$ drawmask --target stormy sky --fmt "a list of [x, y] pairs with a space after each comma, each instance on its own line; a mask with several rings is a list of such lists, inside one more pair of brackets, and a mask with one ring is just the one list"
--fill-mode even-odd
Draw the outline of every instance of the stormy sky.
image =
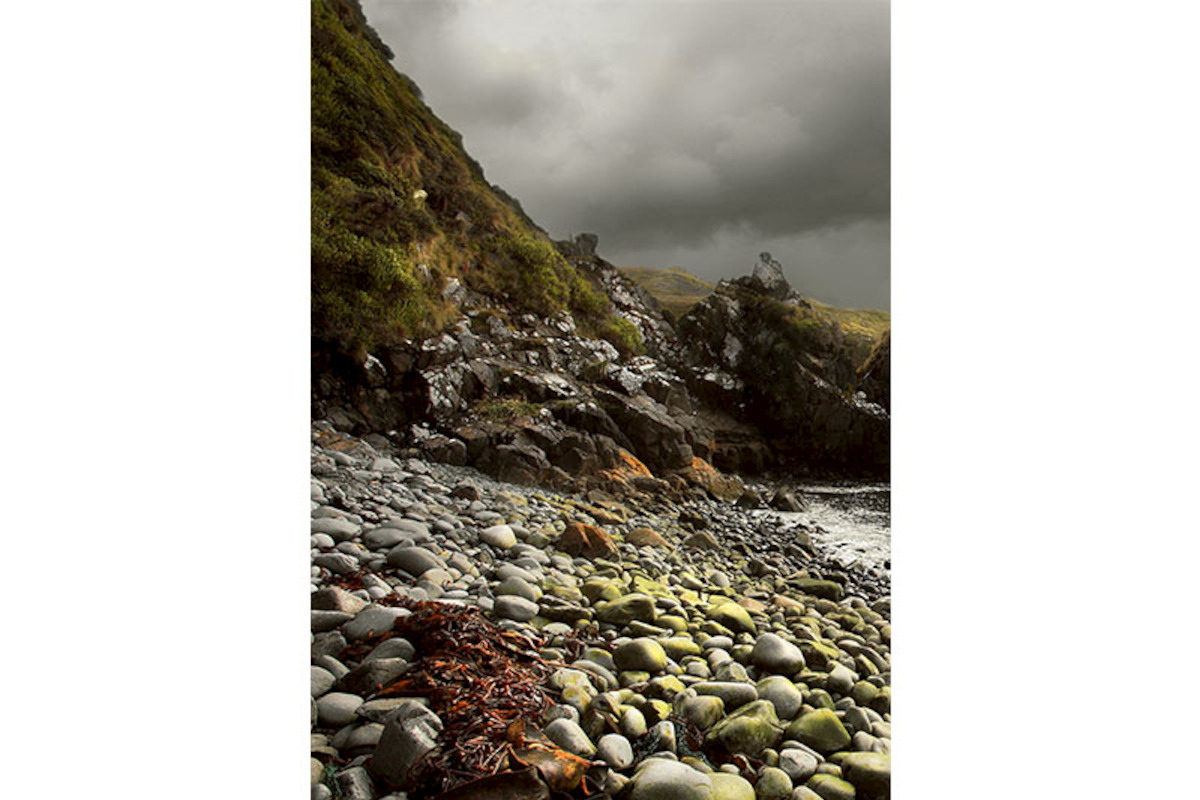
[[431, 109], [462, 134], [467, 151], [482, 164], [488, 179], [519, 199], [529, 215], [557, 239], [588, 230], [600, 236], [599, 254], [619, 266], [682, 267], [709, 280], [745, 274], [764, 250], [772, 253], [795, 288], [820, 300], [846, 306], [889, 308], [890, 275], [889, 2], [878, 0], [637, 0], [362, 0], [369, 21], [396, 54], [395, 66], [418, 82]]

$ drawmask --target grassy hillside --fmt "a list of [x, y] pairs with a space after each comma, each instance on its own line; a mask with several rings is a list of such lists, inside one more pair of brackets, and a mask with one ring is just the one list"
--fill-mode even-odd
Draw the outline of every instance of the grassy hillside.
[[712, 292], [715, 286], [677, 267], [665, 269], [657, 269], [641, 267], [626, 267], [619, 270], [648, 291], [667, 310], [676, 318], [682, 316], [689, 308]]
[[400, 339], [434, 333], [455, 317], [456, 311], [441, 295], [449, 279], [456, 278], [471, 288], [544, 315], [570, 309], [586, 334], [619, 337], [606, 296], [568, 264], [508, 194], [486, 182], [482, 168], [463, 150], [461, 136], [439, 119], [422, 100], [419, 88], [389, 64], [392, 53], [367, 24], [357, 0], [311, 0], [311, 92], [312, 331], [314, 338], [353, 351]]

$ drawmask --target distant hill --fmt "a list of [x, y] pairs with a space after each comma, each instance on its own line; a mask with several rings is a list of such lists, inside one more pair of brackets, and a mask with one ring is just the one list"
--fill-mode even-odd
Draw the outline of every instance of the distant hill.
[[[861, 365], [890, 328], [890, 313], [884, 310], [840, 308], [806, 297], [805, 301], [809, 307], [797, 310], [798, 319], [809, 318], [826, 326], [836, 323], [845, 335], [845, 345], [854, 364]], [[676, 319], [680, 319], [694, 306], [714, 291], [716, 286], [678, 267], [659, 269], [643, 267], [624, 267], [619, 270], [646, 290]]]
[[676, 318], [681, 317], [690, 308], [709, 294], [715, 289], [715, 285], [703, 280], [680, 268], [657, 269], [642, 267], [622, 267], [620, 271], [648, 291], [668, 311]]

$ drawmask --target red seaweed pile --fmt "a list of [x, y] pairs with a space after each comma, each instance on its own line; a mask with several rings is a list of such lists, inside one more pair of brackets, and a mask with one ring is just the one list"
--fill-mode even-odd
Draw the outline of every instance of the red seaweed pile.
[[552, 790], [565, 791], [581, 788], [589, 762], [555, 746], [536, 727], [544, 712], [554, 701], [545, 685], [554, 669], [565, 665], [543, 659], [536, 650], [543, 643], [536, 637], [500, 628], [486, 618], [477, 608], [430, 601], [395, 600], [413, 613], [397, 620], [391, 631], [350, 647], [342, 655], [360, 655], [383, 639], [401, 636], [413, 644], [420, 657], [402, 677], [377, 692], [374, 697], [411, 696], [428, 698], [429, 707], [444, 722], [438, 749], [421, 767], [419, 778], [422, 787], [430, 796], [478, 779], [501, 775], [506, 768], [534, 767]]

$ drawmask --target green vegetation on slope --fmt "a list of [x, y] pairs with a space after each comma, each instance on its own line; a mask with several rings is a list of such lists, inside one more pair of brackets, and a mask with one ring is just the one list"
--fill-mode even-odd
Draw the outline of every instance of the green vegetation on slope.
[[367, 24], [357, 0], [312, 0], [311, 87], [312, 336], [351, 351], [438, 331], [457, 315], [442, 293], [449, 279], [457, 278], [471, 288], [544, 315], [570, 309], [584, 332], [622, 339], [605, 294], [568, 264], [504, 191], [487, 184], [481, 167], [463, 151], [461, 137], [426, 107], [415, 84], [390, 66], [391, 52]]

